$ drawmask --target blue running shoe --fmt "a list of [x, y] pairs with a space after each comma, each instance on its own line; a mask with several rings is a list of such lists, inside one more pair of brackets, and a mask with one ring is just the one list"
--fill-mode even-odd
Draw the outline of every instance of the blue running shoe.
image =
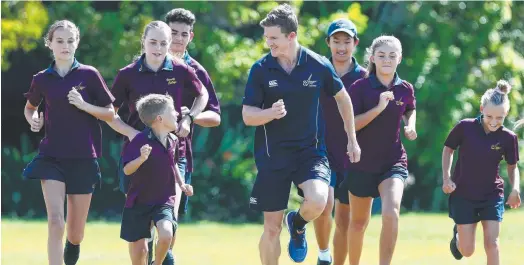
[[288, 252], [291, 259], [296, 263], [300, 263], [304, 261], [307, 255], [307, 249], [308, 251], [307, 244], [305, 234], [306, 229], [304, 228], [299, 230], [293, 227], [293, 219], [297, 212], [295, 211], [290, 211], [285, 218], [285, 223], [289, 233], [290, 233], [290, 240], [288, 246]]

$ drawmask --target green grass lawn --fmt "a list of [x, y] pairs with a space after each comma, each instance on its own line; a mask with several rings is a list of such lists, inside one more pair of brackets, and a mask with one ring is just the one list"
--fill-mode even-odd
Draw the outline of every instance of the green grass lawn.
[[[210, 223], [184, 224], [180, 226], [178, 241], [174, 251], [178, 254], [178, 265], [251, 265], [260, 264], [258, 256], [258, 242], [262, 229], [262, 225], [233, 225]], [[482, 231], [479, 225], [476, 252], [471, 258], [458, 261], [454, 260], [449, 252], [449, 243], [452, 226], [451, 220], [445, 214], [406, 214], [401, 216], [401, 224], [396, 251], [392, 264], [405, 265], [441, 265], [446, 264], [477, 265], [486, 264], [482, 241]], [[47, 230], [45, 222], [10, 220], [3, 220], [1, 224], [2, 231], [1, 265], [32, 265], [47, 264], [46, 248]], [[79, 265], [89, 265], [130, 264], [126, 243], [119, 238], [119, 223], [88, 222], [85, 239], [82, 245]], [[500, 238], [501, 265], [524, 265], [524, 211], [506, 211]], [[367, 232], [361, 265], [378, 265], [378, 245], [381, 225], [379, 216], [373, 216]], [[311, 224], [307, 235], [310, 249], [308, 259], [302, 264], [316, 265], [317, 249]], [[286, 249], [288, 236], [284, 231], [281, 236], [282, 250], [280, 264], [295, 264], [288, 258]]]

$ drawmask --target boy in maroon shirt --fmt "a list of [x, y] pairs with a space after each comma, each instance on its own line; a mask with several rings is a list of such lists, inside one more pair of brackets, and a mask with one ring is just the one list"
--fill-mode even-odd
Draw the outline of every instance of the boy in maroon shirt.
[[191, 196], [193, 191], [191, 185], [185, 184], [176, 164], [178, 153], [178, 139], [172, 132], [177, 130], [177, 114], [172, 98], [168, 95], [150, 94], [140, 99], [137, 103], [137, 109], [141, 121], [148, 127], [136, 135], [124, 150], [122, 160], [124, 173], [130, 177], [130, 183], [122, 218], [121, 238], [130, 242], [130, 254], [133, 264], [145, 264], [147, 255], [147, 238], [151, 237], [149, 224], [153, 221], [158, 233], [158, 242], [156, 246], [155, 260], [154, 264], [158, 265], [162, 263], [168, 251], [177, 225], [174, 210], [176, 187], [177, 183], [186, 195]]

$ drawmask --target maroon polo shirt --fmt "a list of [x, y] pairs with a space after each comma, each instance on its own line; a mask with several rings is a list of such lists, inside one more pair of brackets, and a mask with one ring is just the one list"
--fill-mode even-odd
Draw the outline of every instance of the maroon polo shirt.
[[481, 200], [494, 199], [504, 196], [503, 186], [504, 182], [499, 173], [500, 162], [505, 159], [508, 165], [514, 165], [519, 161], [518, 144], [517, 134], [503, 127], [494, 132], [485, 133], [482, 123], [482, 117], [474, 119], [465, 119], [461, 121], [453, 128], [445, 142], [445, 146], [455, 150], [458, 148], [458, 159], [453, 172], [452, 179], [456, 183], [456, 188], [453, 193], [461, 197], [472, 200]]
[[141, 153], [140, 151], [141, 147], [147, 144], [153, 147], [148, 158], [134, 173], [130, 175], [130, 185], [125, 204], [125, 208], [129, 208], [136, 204], [145, 205], [154, 205], [165, 204], [174, 205], [175, 196], [176, 174], [178, 174], [178, 169], [175, 164], [178, 159], [178, 140], [172, 133], [167, 137], [168, 141], [167, 148], [161, 143], [150, 128], [146, 128], [135, 137], [124, 149], [122, 159], [124, 165], [140, 157]]
[[[162, 67], [157, 73], [147, 67], [143, 62], [145, 55], [142, 55], [142, 57], [136, 61], [120, 70], [115, 79], [112, 89], [115, 99], [114, 103], [115, 107], [120, 107], [125, 103], [129, 109], [129, 116], [127, 123], [132, 127], [138, 130], [143, 130], [145, 126], [140, 119], [136, 107], [137, 100], [143, 96], [150, 94], [168, 94], [174, 99], [176, 111], [180, 113], [183, 102], [183, 97], [190, 97], [195, 98], [201, 95], [202, 84], [199, 80], [194, 70], [181, 61], [167, 56]], [[185, 157], [185, 140], [180, 139], [180, 157]]]
[[[327, 148], [330, 167], [336, 171], [341, 172], [346, 168], [350, 162], [347, 153], [347, 146], [348, 142], [347, 135], [344, 128], [344, 123], [340, 114], [336, 100], [333, 96], [329, 96], [322, 92], [320, 99], [321, 105], [322, 105], [326, 128], [325, 136], [325, 140]], [[350, 86], [357, 80], [363, 78], [366, 73], [366, 70], [358, 64], [354, 56], [352, 59], [353, 65], [351, 70], [343, 76], [341, 78], [345, 88], [348, 92]]]
[[[220, 105], [212, 82], [208, 73], [203, 66], [190, 56], [186, 50], [183, 59], [190, 67], [194, 69], [199, 79], [208, 91], [209, 97], [207, 104], [204, 111], [212, 111], [220, 115]], [[186, 172], [193, 172], [193, 162], [192, 141], [194, 124], [192, 124], [191, 132], [185, 139], [186, 143], [185, 144], [186, 151], [185, 155], [187, 159], [187, 163]], [[195, 97], [190, 93], [186, 93], [185, 92], [182, 105], [190, 108], [193, 104]]]
[[365, 113], [378, 105], [381, 92], [392, 91], [394, 95], [394, 100], [389, 102], [386, 108], [373, 120], [366, 126], [357, 132], [357, 140], [361, 150], [361, 160], [357, 163], [348, 164], [350, 167], [364, 172], [381, 174], [387, 171], [396, 165], [406, 167], [407, 169], [407, 155], [400, 139], [400, 133], [402, 126], [402, 118], [405, 113], [415, 109], [416, 103], [413, 86], [409, 83], [400, 79], [396, 73], [392, 85], [388, 88], [382, 85], [375, 75], [371, 74], [368, 78], [361, 79], [357, 81], [350, 87], [349, 92], [353, 105], [355, 116], [361, 114]]
[[103, 107], [111, 104], [114, 100], [99, 72], [92, 66], [81, 64], [75, 59], [71, 69], [63, 78], [53, 69], [55, 61], [48, 68], [34, 75], [29, 91], [24, 94], [32, 106], [39, 106], [44, 99], [46, 108], [44, 121], [45, 135], [39, 146], [39, 154], [57, 158], [96, 158], [102, 156], [102, 133], [100, 124], [97, 118], [69, 103], [67, 95], [74, 88], [81, 94], [84, 101], [90, 104]]

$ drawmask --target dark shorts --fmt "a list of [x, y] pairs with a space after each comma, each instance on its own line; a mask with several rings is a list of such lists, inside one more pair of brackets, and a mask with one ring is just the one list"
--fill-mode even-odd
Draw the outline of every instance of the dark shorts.
[[489, 220], [501, 222], [503, 218], [504, 208], [504, 198], [502, 197], [494, 199], [484, 200], [470, 200], [457, 196], [452, 193], [449, 197], [449, 217], [453, 219], [456, 224], [473, 224], [483, 220]]
[[24, 179], [53, 180], [65, 182], [66, 194], [89, 194], [93, 193], [97, 184], [101, 178], [100, 168], [96, 158], [55, 158], [39, 154], [27, 165], [23, 172]]
[[286, 166], [278, 169], [273, 169], [266, 167], [260, 168], [253, 187], [250, 199], [250, 208], [259, 211], [270, 212], [283, 210], [287, 208], [291, 186], [291, 182], [297, 186], [305, 181], [313, 179], [318, 179], [322, 180], [329, 185], [331, 174], [327, 157], [324, 152], [309, 149], [299, 153], [292, 159], [287, 160]]
[[[187, 160], [184, 156], [178, 160], [178, 166], [181, 174], [185, 174], [185, 183], [187, 184], [191, 184], [192, 172], [186, 172], [187, 164]], [[180, 204], [178, 212], [179, 216], [182, 216], [186, 214], [188, 209], [188, 205], [189, 197], [184, 194], [186, 193], [182, 193], [181, 198]]]
[[375, 198], [380, 196], [378, 188], [379, 184], [383, 181], [390, 178], [397, 178], [402, 179], [404, 182], [408, 176], [408, 171], [406, 167], [400, 166], [393, 166], [391, 169], [381, 174], [364, 172], [352, 169], [348, 171], [348, 174], [343, 184], [342, 185], [347, 187], [347, 188], [354, 196], [361, 197], [370, 197]]
[[129, 242], [135, 242], [142, 239], [151, 237], [151, 221], [153, 221], [156, 227], [157, 222], [161, 220], [169, 220], [173, 225], [173, 233], [175, 233], [177, 227], [177, 223], [173, 215], [174, 209], [173, 205], [162, 204], [164, 205], [156, 205], [152, 206], [144, 205], [135, 205], [130, 208], [124, 208], [122, 218], [120, 236], [123, 239]]
[[334, 187], [334, 198], [343, 204], [349, 204], [349, 199], [348, 188], [345, 186], [343, 186], [344, 179], [345, 179], [347, 175], [347, 171], [345, 172], [341, 172], [332, 170], [330, 186]]

